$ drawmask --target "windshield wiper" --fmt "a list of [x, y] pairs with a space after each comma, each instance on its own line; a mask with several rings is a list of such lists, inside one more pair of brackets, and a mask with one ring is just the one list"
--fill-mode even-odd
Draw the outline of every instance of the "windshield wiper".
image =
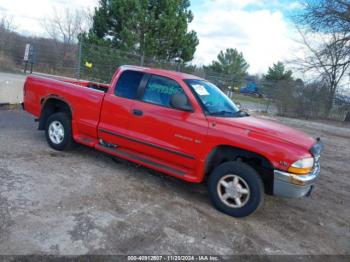
[[220, 110], [222, 111], [210, 112], [210, 115], [215, 115], [213, 116], [217, 115], [215, 116], [225, 115], [230, 114], [228, 115], [233, 115], [234, 113], [235, 112]]
[[241, 117], [248, 116], [250, 115], [246, 112], [241, 110], [238, 111], [234, 114], [237, 115]]
[[230, 111], [220, 110], [222, 111], [210, 112], [210, 115], [217, 116], [223, 116], [227, 115], [232, 116], [238, 116], [240, 117], [249, 116], [249, 114], [245, 112], [240, 110], [235, 112]]

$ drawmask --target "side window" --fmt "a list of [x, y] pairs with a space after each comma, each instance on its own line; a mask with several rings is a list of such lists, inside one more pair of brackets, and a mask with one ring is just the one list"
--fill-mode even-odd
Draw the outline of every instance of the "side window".
[[131, 99], [135, 99], [137, 95], [137, 91], [140, 83], [144, 74], [144, 73], [136, 71], [127, 70], [122, 73], [117, 82], [115, 89], [115, 95], [122, 97]]
[[154, 75], [152, 75], [149, 80], [145, 88], [144, 95], [142, 99], [143, 101], [152, 103], [163, 106], [170, 107], [170, 99], [172, 95], [179, 93], [184, 93], [184, 92], [180, 85], [175, 81], [168, 78]]

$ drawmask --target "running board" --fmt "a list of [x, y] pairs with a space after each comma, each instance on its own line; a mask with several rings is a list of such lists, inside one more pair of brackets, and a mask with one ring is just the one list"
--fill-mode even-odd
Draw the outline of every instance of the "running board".
[[81, 144], [91, 147], [93, 147], [99, 142], [94, 138], [93, 138], [83, 135], [76, 135], [78, 136], [74, 136], [74, 141]]
[[143, 157], [136, 153], [132, 153], [132, 152], [120, 149], [117, 148], [117, 146], [113, 147], [112, 148], [110, 144], [101, 143], [97, 145], [96, 144], [96, 149], [100, 150], [109, 154], [129, 160], [151, 168], [153, 168], [166, 173], [173, 174], [180, 177], [187, 175], [187, 173], [181, 170], [176, 169], [167, 165], [153, 161], [145, 157]]

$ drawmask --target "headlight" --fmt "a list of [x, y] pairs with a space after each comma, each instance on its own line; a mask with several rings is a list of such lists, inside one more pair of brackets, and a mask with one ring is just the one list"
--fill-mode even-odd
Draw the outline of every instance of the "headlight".
[[301, 159], [293, 163], [288, 169], [289, 172], [296, 174], [306, 174], [311, 172], [314, 166], [314, 158], [303, 158], [305, 159]]

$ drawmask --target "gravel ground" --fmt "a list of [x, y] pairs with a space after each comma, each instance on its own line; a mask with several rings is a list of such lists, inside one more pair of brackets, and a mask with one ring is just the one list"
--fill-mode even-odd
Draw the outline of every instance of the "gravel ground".
[[275, 120], [301, 129], [314, 136], [321, 136], [325, 144], [325, 151], [322, 157], [322, 168], [320, 180], [311, 197], [302, 199], [284, 199], [267, 196], [261, 209], [252, 216], [242, 219], [236, 219], [225, 215], [215, 210], [210, 203], [204, 186], [186, 183], [122, 160], [114, 160], [108, 156], [82, 145], [69, 152], [57, 152], [47, 146], [43, 132], [38, 131], [32, 117], [23, 111], [14, 110], [10, 111], [0, 110], [0, 254], [44, 254], [63, 255], [96, 254], [217, 254], [225, 255], [236, 254], [350, 254], [350, 127], [333, 122], [314, 122], [283, 118], [274, 118]]

